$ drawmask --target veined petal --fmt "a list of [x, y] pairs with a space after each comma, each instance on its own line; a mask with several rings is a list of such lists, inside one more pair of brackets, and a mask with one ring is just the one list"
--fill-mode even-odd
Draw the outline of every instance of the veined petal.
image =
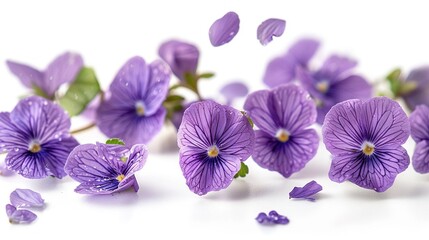
[[129, 176], [133, 175], [133, 174], [141, 169], [142, 169], [146, 162], [148, 155], [148, 151], [146, 146], [142, 144], [137, 144], [132, 146], [127, 155], [127, 159], [128, 158], [124, 167], [126, 167], [121, 171], [125, 173], [126, 173], [125, 179], [124, 180]]
[[0, 152], [11, 151], [15, 148], [20, 148], [24, 149], [28, 148], [27, 142], [28, 140], [28, 134], [26, 134], [18, 129], [14, 126], [10, 119], [10, 113], [5, 112], [1, 112], [0, 115]]
[[298, 63], [303, 67], [307, 67], [308, 63], [310, 60], [314, 55], [318, 49], [320, 45], [320, 43], [318, 40], [309, 38], [303, 38], [298, 41], [292, 45], [289, 49], [287, 54], [293, 56]]
[[272, 96], [269, 90], [260, 90], [252, 93], [248, 96], [244, 104], [244, 108], [247, 113], [251, 118], [258, 128], [271, 135], [271, 136], [275, 136], [277, 131], [280, 126], [279, 119], [277, 119], [273, 116], [272, 112], [274, 112], [273, 107], [274, 104]]
[[411, 114], [409, 118], [411, 127], [411, 135], [414, 140], [414, 141], [419, 142], [425, 140], [429, 140], [429, 107], [425, 105], [420, 105], [415, 108], [415, 109]]
[[221, 94], [225, 97], [227, 106], [228, 105], [231, 105], [234, 100], [235, 99], [241, 97], [245, 97], [248, 93], [249, 92], [248, 88], [244, 83], [240, 82], [230, 82], [222, 87], [220, 91]]
[[142, 99], [146, 107], [145, 112], [145, 116], [150, 116], [154, 114], [158, 111], [161, 106], [167, 95], [169, 86], [170, 78], [171, 73], [169, 67], [162, 61], [158, 60], [153, 62], [149, 65], [150, 75], [148, 84], [146, 89], [141, 89], [144, 91]]
[[81, 183], [75, 190], [76, 193], [85, 194], [98, 194], [96, 195], [110, 194], [115, 192], [119, 190], [118, 189], [119, 181], [116, 179], [98, 179], [100, 180], [85, 182]]
[[429, 68], [428, 66], [424, 66], [416, 69], [414, 69], [410, 72], [405, 81], [408, 82], [414, 81], [417, 85], [417, 88], [413, 91], [406, 95], [402, 96], [405, 102], [410, 109], [410, 110], [414, 110], [416, 106], [423, 104], [428, 105], [429, 105]]
[[287, 55], [285, 56], [277, 57], [271, 60], [268, 64], [265, 71], [263, 78], [264, 83], [271, 88], [277, 87], [279, 85], [288, 83], [294, 80], [295, 76], [295, 70], [297, 66], [297, 63], [294, 57], [289, 56], [291, 55]]
[[319, 192], [323, 189], [321, 185], [316, 182], [316, 181], [313, 180], [311, 181], [303, 186], [304, 187], [294, 187], [292, 191], [289, 194], [289, 198], [301, 198], [311, 200], [315, 200], [312, 196]]
[[48, 174], [56, 177], [61, 178], [67, 175], [64, 170], [65, 163], [70, 153], [75, 147], [80, 144], [72, 137], [68, 137], [70, 138], [56, 139], [52, 140], [42, 145], [42, 151], [37, 154], [41, 155], [40, 159], [43, 159], [45, 166], [47, 170]]
[[36, 86], [41, 87], [43, 80], [43, 73], [29, 66], [15, 62], [11, 61], [7, 61], [6, 63], [9, 69], [14, 75], [18, 77], [22, 84], [26, 86], [28, 88], [32, 88]]
[[188, 43], [176, 40], [171, 40], [165, 42], [160, 46], [158, 54], [170, 67], [172, 71], [180, 80], [184, 80], [185, 73], [195, 74], [197, 69], [199, 57], [199, 50], [195, 45]]
[[231, 41], [235, 36], [238, 33], [239, 29], [240, 20], [238, 16], [235, 12], [228, 12], [221, 18], [215, 21], [211, 26], [209, 30], [209, 36], [211, 44], [216, 47], [219, 46], [223, 45]]
[[44, 205], [44, 200], [39, 193], [33, 191], [29, 189], [15, 189], [10, 195], [10, 201], [13, 206], [18, 207], [43, 207]]
[[78, 54], [69, 52], [67, 52], [54, 59], [48, 66], [44, 74], [43, 85], [40, 86], [45, 93], [49, 96], [53, 96], [55, 92], [62, 84], [72, 82], [75, 78], [83, 66], [83, 61], [82, 57]]
[[280, 37], [283, 33], [285, 29], [286, 23], [286, 21], [281, 19], [270, 18], [261, 23], [258, 27], [257, 32], [257, 37], [260, 42], [262, 45], [266, 45], [273, 40], [273, 36], [278, 37]]
[[16, 207], [12, 206], [11, 204], [7, 204], [6, 207], [6, 212], [9, 219], [9, 222], [13, 224], [28, 223], [30, 223], [34, 221], [37, 217], [37, 215], [32, 212], [28, 210], [17, 210]]
[[8, 167], [10, 169], [27, 178], [38, 179], [46, 177], [50, 175], [45, 165], [45, 159], [42, 154], [38, 153], [34, 154], [30, 152], [26, 149], [20, 149], [16, 148], [16, 149], [8, 153], [5, 160]]
[[424, 174], [429, 172], [429, 141], [425, 140], [424, 140], [417, 143], [412, 159], [412, 165], [416, 172]]
[[356, 75], [352, 75], [334, 83], [329, 87], [329, 91], [330, 97], [334, 98], [336, 102], [341, 102], [350, 99], [365, 99], [363, 100], [369, 99], [372, 95], [372, 87], [363, 77]]

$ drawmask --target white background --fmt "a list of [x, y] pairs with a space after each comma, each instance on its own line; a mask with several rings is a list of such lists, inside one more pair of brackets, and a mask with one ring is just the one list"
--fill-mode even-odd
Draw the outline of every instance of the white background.
[[[216, 78], [201, 84], [203, 95], [216, 98], [218, 89], [229, 80], [243, 79], [253, 91], [264, 87], [261, 78], [268, 59], [283, 52], [298, 38], [308, 36], [319, 38], [323, 43], [313, 64], [316, 68], [330, 53], [337, 52], [356, 58], [360, 64], [357, 70], [373, 82], [381, 78], [392, 68], [401, 67], [408, 71], [414, 67], [429, 64], [428, 6], [422, 1], [267, 1], [224, 0], [209, 1], [0, 1], [0, 111], [10, 111], [19, 99], [26, 91], [3, 63], [8, 59], [27, 63], [43, 70], [53, 58], [67, 50], [81, 53], [87, 65], [95, 69], [102, 86], [105, 90], [120, 67], [130, 57], [140, 55], [150, 62], [157, 58], [157, 50], [160, 43], [173, 37], [196, 43], [201, 51], [200, 71], [216, 71]], [[393, 187], [384, 193], [361, 189], [350, 183], [339, 184], [331, 182], [327, 176], [330, 158], [322, 143], [316, 157], [300, 172], [285, 180], [279, 174], [261, 169], [249, 158], [250, 176], [234, 181], [228, 189], [201, 197], [189, 191], [180, 170], [173, 129], [169, 126], [149, 145], [150, 153], [146, 166], [136, 175], [141, 187], [139, 193], [125, 192], [107, 196], [87, 196], [73, 193], [77, 183], [68, 177], [62, 180], [51, 179], [31, 180], [16, 175], [9, 177], [0, 176], [0, 206], [9, 202], [9, 194], [16, 188], [29, 188], [40, 192], [47, 202], [46, 208], [37, 212], [39, 218], [30, 225], [9, 225], [5, 212], [0, 208], [0, 237], [4, 239], [29, 237], [39, 239], [80, 238], [95, 237], [99, 239], [160, 239], [165, 237], [183, 239], [246, 239], [280, 239], [328, 237], [332, 239], [418, 236], [426, 237], [429, 220], [429, 176], [417, 174], [411, 167], [398, 177]], [[212, 22], [232, 9], [241, 17], [240, 32], [230, 44], [216, 48], [211, 46], [208, 37], [208, 30]], [[256, 39], [256, 29], [260, 22], [271, 17], [286, 19], [287, 24], [284, 35], [263, 48]], [[295, 186], [302, 186], [313, 178], [324, 187], [316, 202], [289, 200], [288, 193]], [[274, 210], [289, 217], [291, 221], [289, 225], [269, 227], [259, 225], [254, 219], [259, 212]], [[92, 143], [106, 139], [97, 129], [75, 136], [82, 143]], [[405, 147], [412, 156], [414, 144], [410, 138]]]

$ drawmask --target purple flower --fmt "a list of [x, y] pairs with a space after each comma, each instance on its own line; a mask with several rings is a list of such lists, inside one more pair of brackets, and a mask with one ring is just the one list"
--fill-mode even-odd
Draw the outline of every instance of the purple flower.
[[7, 204], [6, 207], [6, 212], [9, 219], [9, 222], [14, 224], [25, 223], [30, 223], [34, 221], [37, 217], [37, 215], [32, 212], [28, 210], [16, 210], [18, 209], [14, 206], [10, 204]]
[[413, 154], [412, 163], [414, 169], [418, 172], [423, 174], [429, 172], [429, 107], [425, 105], [418, 105], [415, 109], [410, 115], [411, 135], [414, 140], [417, 144]]
[[110, 86], [110, 97], [106, 97], [106, 100], [101, 103], [97, 113], [97, 125], [101, 131], [109, 137], [117, 137], [123, 139], [129, 146], [139, 143], [148, 143], [160, 130], [164, 122], [166, 111], [161, 105], [167, 95], [170, 78], [170, 72], [167, 65], [159, 60], [147, 65], [142, 57], [133, 57], [121, 68]]
[[257, 32], [257, 38], [260, 42], [261, 44], [265, 46], [266, 45], [273, 40], [273, 36], [278, 37], [280, 37], [284, 32], [286, 24], [286, 21], [281, 19], [270, 18], [261, 23], [258, 27]]
[[246, 116], [239, 111], [231, 107], [222, 105], [210, 100], [194, 103], [185, 111], [182, 122], [178, 131], [178, 145], [180, 149], [180, 165], [188, 186], [190, 190], [199, 195], [203, 195], [211, 191], [217, 191], [226, 188], [231, 183], [234, 176], [240, 169], [242, 160], [243, 162], [251, 155], [254, 141], [254, 133], [250, 124]]
[[263, 90], [255, 92], [249, 95], [245, 102], [244, 107], [256, 126], [261, 130], [256, 130], [256, 139], [252, 156], [256, 163], [269, 170], [278, 172], [287, 178], [304, 167], [308, 161], [314, 157], [319, 144], [319, 137], [314, 129], [307, 128], [314, 123], [316, 118], [316, 107], [306, 91], [294, 84], [280, 86], [271, 90]]
[[323, 189], [321, 185], [316, 182], [316, 181], [313, 180], [311, 181], [302, 187], [294, 187], [292, 191], [289, 194], [289, 198], [300, 198], [309, 200], [313, 201], [316, 199], [312, 197], [312, 196], [319, 192]]
[[426, 67], [421, 67], [413, 70], [409, 73], [408, 77], [405, 79], [405, 83], [414, 82], [416, 85], [415, 89], [403, 96], [403, 98], [409, 109], [414, 110], [417, 106], [421, 104], [425, 104], [429, 106], [429, 66], [424, 66]]
[[0, 176], [9, 176], [13, 174], [13, 171], [12, 171], [8, 169], [6, 164], [4, 163], [6, 162], [0, 162]]
[[32, 89], [36, 87], [44, 93], [48, 98], [53, 99], [55, 93], [59, 88], [62, 84], [67, 83], [73, 81], [83, 66], [83, 60], [80, 55], [68, 52], [66, 52], [55, 59], [50, 63], [45, 71], [40, 71], [33, 68], [29, 66], [11, 61], [7, 61], [7, 65], [12, 73], [16, 75], [25, 86]]
[[63, 168], [68, 155], [73, 148], [79, 144], [69, 133], [70, 125], [70, 120], [68, 114], [58, 105], [41, 97], [33, 96], [20, 101], [10, 113], [6, 112], [0, 113], [0, 151], [7, 151], [6, 162], [8, 168], [27, 178], [43, 178], [47, 176], [53, 176], [59, 178], [63, 178], [66, 174]]
[[317, 106], [317, 123], [322, 124], [327, 113], [335, 104], [350, 99], [367, 99], [371, 97], [372, 93], [372, 87], [365, 79], [360, 76], [351, 74], [350, 70], [356, 66], [356, 62], [350, 59], [333, 55], [327, 59], [320, 69], [314, 73], [301, 68], [297, 69], [297, 76], [300, 80], [302, 84], [309, 92], [315, 101]]
[[267, 216], [267, 214], [263, 212], [259, 213], [256, 219], [260, 224], [268, 225], [281, 224], [287, 224], [289, 223], [289, 219], [285, 216], [278, 214], [275, 210], [271, 210]]
[[28, 208], [35, 207], [39, 207], [39, 208], [44, 206], [44, 200], [39, 193], [33, 191], [29, 189], [15, 189], [10, 195], [10, 201], [13, 206], [18, 207], [23, 207]]
[[188, 43], [176, 40], [170, 40], [162, 44], [159, 49], [159, 55], [170, 67], [172, 71], [180, 80], [184, 80], [186, 74], [196, 75], [199, 57], [199, 50], [195, 45]]
[[224, 97], [226, 100], [226, 105], [231, 105], [235, 99], [241, 97], [245, 97], [248, 93], [249, 90], [248, 89], [246, 85], [241, 82], [230, 82], [222, 87], [220, 91], [220, 92]]
[[80, 145], [71, 152], [67, 160], [65, 167], [65, 171], [75, 180], [81, 183], [75, 190], [77, 193], [90, 194], [108, 194], [124, 190], [133, 187], [137, 193], [139, 187], [136, 179], [134, 173], [141, 169], [145, 164], [147, 157], [147, 150], [145, 145], [141, 144], [134, 145], [130, 149], [122, 145], [117, 145], [97, 143], [98, 144], [88, 144]]
[[409, 157], [406, 151], [401, 145], [405, 143], [410, 133], [410, 123], [405, 113], [397, 102], [385, 97], [377, 97], [365, 101], [356, 99], [345, 101], [334, 106], [327, 114], [322, 128], [323, 140], [328, 150], [333, 156], [329, 175], [330, 179], [336, 182], [343, 182], [347, 180], [367, 189], [372, 189], [378, 192], [382, 192], [388, 189], [393, 183], [397, 175], [405, 170], [409, 164]]
[[268, 86], [272, 88], [278, 86], [282, 84], [288, 83], [294, 80], [296, 76], [296, 71], [297, 67], [307, 68], [308, 63], [313, 56], [317, 50], [320, 44], [318, 40], [312, 39], [301, 39], [290, 47], [290, 48], [285, 55], [275, 58], [268, 63], [263, 79], [264, 83]]
[[239, 29], [240, 20], [238, 15], [234, 12], [228, 12], [221, 18], [215, 21], [212, 25], [209, 30], [209, 36], [211, 44], [216, 47], [223, 45], [231, 41], [235, 36], [238, 33]]

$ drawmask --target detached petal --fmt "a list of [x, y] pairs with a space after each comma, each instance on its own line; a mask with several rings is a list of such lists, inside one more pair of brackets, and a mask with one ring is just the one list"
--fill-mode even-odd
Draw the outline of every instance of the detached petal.
[[270, 18], [261, 23], [258, 27], [257, 32], [257, 37], [261, 44], [265, 46], [266, 45], [273, 40], [273, 36], [278, 37], [280, 37], [283, 33], [285, 29], [286, 24], [286, 20]]
[[7, 215], [9, 218], [9, 222], [13, 224], [28, 223], [30, 223], [34, 221], [37, 217], [37, 215], [32, 212], [28, 210], [18, 210], [13, 206], [11, 204], [7, 204], [6, 207], [6, 211]]
[[28, 88], [32, 88], [36, 86], [41, 87], [43, 80], [43, 73], [29, 66], [11, 61], [7, 61], [6, 63], [9, 69], [14, 75], [18, 77], [22, 84], [23, 84]]
[[227, 101], [227, 105], [231, 105], [234, 99], [242, 97], [245, 97], [248, 93], [249, 92], [248, 88], [244, 83], [240, 82], [232, 82], [225, 85], [221, 88], [220, 93], [224, 96]]
[[73, 81], [83, 66], [83, 61], [82, 57], [78, 54], [69, 52], [66, 52], [55, 59], [50, 63], [45, 72], [43, 84], [41, 87], [48, 96], [53, 96], [55, 92], [62, 84], [67, 83]]
[[24, 207], [28, 208], [33, 207], [43, 207], [44, 205], [44, 200], [39, 193], [33, 191], [29, 189], [17, 189], [11, 193], [10, 196], [10, 201], [13, 206], [18, 207]]
[[313, 180], [302, 187], [294, 187], [292, 191], [289, 194], [289, 198], [301, 198], [311, 200], [315, 200], [312, 196], [319, 192], [323, 189], [322, 186], [317, 183], [317, 182]]
[[231, 41], [235, 36], [238, 33], [239, 29], [240, 20], [238, 15], [234, 12], [228, 12], [221, 18], [215, 21], [212, 25], [209, 30], [209, 36], [211, 44], [216, 47], [219, 46], [223, 45]]

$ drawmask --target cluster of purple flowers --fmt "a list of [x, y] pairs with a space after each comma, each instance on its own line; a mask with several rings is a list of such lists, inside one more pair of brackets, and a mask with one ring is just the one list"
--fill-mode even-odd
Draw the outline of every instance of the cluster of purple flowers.
[[[320, 141], [319, 134], [311, 127], [316, 123], [322, 125], [322, 140], [332, 157], [329, 179], [336, 182], [350, 181], [361, 187], [383, 192], [391, 187], [397, 175], [406, 170], [410, 162], [409, 154], [402, 146], [411, 134], [417, 145], [413, 158], [413, 168], [420, 173], [429, 173], [429, 110], [428, 101], [429, 72], [426, 67], [412, 71], [405, 80], [391, 74], [388, 78], [394, 88], [395, 96], [402, 96], [413, 111], [409, 119], [399, 103], [387, 97], [372, 97], [373, 88], [362, 76], [352, 73], [357, 61], [338, 55], [331, 55], [316, 72], [309, 64], [320, 44], [316, 39], [302, 39], [294, 44], [284, 55], [273, 59], [267, 66], [263, 80], [270, 89], [256, 91], [248, 95], [241, 112], [231, 106], [234, 98], [247, 96], [248, 90], [244, 84], [237, 82], [224, 86], [221, 91], [225, 98], [226, 105], [203, 99], [198, 90], [198, 79], [213, 77], [211, 73], [199, 73], [197, 69], [200, 53], [194, 44], [172, 39], [160, 45], [159, 54], [161, 59], [148, 63], [141, 57], [132, 57], [120, 69], [106, 92], [100, 93], [101, 99], [96, 111], [95, 125], [109, 138], [118, 138], [102, 143], [80, 145], [70, 133], [71, 122], [68, 113], [55, 102], [60, 86], [75, 83], [84, 68], [82, 59], [78, 54], [65, 53], [54, 60], [45, 71], [39, 71], [29, 66], [11, 61], [6, 62], [9, 68], [24, 84], [38, 95], [22, 99], [11, 112], [0, 112], [0, 151], [8, 153], [5, 160], [6, 167], [27, 178], [64, 177], [68, 175], [81, 184], [74, 191], [89, 194], [109, 194], [131, 188], [137, 191], [139, 187], [135, 175], [145, 164], [148, 154], [146, 146], [161, 129], [166, 118], [177, 126], [177, 143], [180, 149], [179, 164], [190, 190], [199, 195], [227, 188], [236, 176], [245, 176], [248, 170], [244, 163], [250, 156], [260, 166], [288, 178], [305, 167], [308, 162], [315, 157]], [[5, 210], [12, 222], [31, 222], [37, 217], [31, 212], [17, 208], [42, 204], [43, 200], [35, 192], [16, 190]], [[236, 13], [230, 12], [214, 22], [209, 31], [209, 38], [213, 46], [221, 46], [231, 41], [239, 31], [240, 20]], [[283, 34], [287, 22], [280, 19], [267, 19], [257, 28], [257, 38], [263, 46]], [[293, 188], [289, 197], [315, 200], [312, 196], [323, 189], [314, 180], [300, 188]], [[256, 219], [261, 223], [289, 223], [288, 219], [274, 211], [268, 214], [262, 213]], [[199, 99], [188, 101], [174, 91], [181, 87], [193, 91]], [[171, 72], [180, 80], [170, 87]]]

